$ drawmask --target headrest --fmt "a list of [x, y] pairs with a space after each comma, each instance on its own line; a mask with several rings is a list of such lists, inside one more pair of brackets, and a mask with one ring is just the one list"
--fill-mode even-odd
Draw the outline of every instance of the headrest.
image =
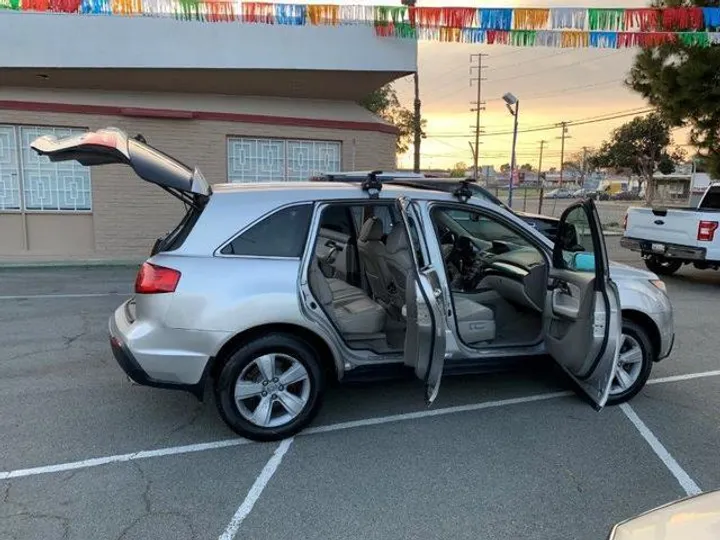
[[363, 242], [374, 241], [380, 241], [384, 233], [383, 229], [383, 225], [380, 219], [376, 217], [372, 217], [366, 220], [361, 229], [359, 236], [359, 240]]
[[405, 234], [404, 226], [401, 222], [397, 222], [393, 227], [386, 240], [386, 249], [388, 253], [396, 253], [400, 251], [408, 249], [408, 243]]

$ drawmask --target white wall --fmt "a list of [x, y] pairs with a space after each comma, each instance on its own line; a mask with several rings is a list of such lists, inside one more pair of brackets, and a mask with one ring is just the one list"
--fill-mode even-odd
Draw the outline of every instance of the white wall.
[[296, 26], [182, 21], [166, 18], [78, 15], [0, 11], [0, 67], [89, 68], [192, 68], [239, 69], [285, 69], [397, 71], [415, 71], [417, 63], [417, 43], [410, 39], [379, 38], [371, 26]]

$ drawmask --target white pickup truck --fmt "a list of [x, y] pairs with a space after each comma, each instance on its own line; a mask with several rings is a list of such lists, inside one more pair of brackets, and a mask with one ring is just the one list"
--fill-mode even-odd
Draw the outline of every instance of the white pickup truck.
[[624, 234], [620, 241], [622, 247], [641, 253], [648, 269], [657, 274], [670, 275], [677, 271], [683, 264], [691, 264], [700, 269], [720, 269], [720, 232], [718, 228], [720, 224], [720, 183], [713, 183], [707, 188], [697, 207], [679, 208], [663, 208], [631, 207], [625, 215]]

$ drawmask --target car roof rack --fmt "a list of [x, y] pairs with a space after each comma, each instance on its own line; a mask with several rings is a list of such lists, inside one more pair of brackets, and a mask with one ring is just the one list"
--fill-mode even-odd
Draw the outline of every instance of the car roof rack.
[[470, 183], [476, 181], [472, 178], [468, 177], [460, 181], [460, 185], [453, 191], [453, 195], [458, 198], [461, 202], [465, 203], [472, 197], [473, 193], [469, 186]]
[[[380, 177], [385, 173], [381, 170], [373, 170], [363, 177], [359, 176], [344, 177], [343, 173], [337, 174], [330, 173], [323, 175], [314, 177], [312, 179], [332, 181], [340, 181], [350, 183], [361, 182], [361, 189], [367, 192], [370, 198], [374, 199], [378, 198], [384, 183], [400, 186], [410, 187], [415, 189], [445, 192], [432, 185], [433, 181], [442, 180], [447, 180], [443, 178], [411, 177], [388, 178], [383, 181]], [[472, 197], [473, 193], [468, 184], [477, 182], [472, 176], [461, 180], [455, 180], [460, 184], [451, 194], [464, 203]], [[428, 183], [423, 181], [428, 179]], [[446, 179], [451, 181], [455, 179]]]
[[379, 194], [382, 189], [383, 185], [382, 181], [378, 179], [378, 175], [382, 174], [382, 170], [375, 170], [368, 173], [367, 178], [363, 181], [361, 186], [363, 190], [368, 192], [368, 194], [371, 199], [375, 199], [379, 197]]

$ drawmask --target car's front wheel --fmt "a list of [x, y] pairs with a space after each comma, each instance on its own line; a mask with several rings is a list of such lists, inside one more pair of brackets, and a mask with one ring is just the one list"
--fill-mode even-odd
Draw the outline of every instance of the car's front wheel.
[[229, 427], [241, 436], [258, 441], [271, 441], [283, 439], [294, 435], [310, 423], [320, 408], [324, 391], [324, 378], [317, 352], [305, 342], [291, 335], [279, 334], [270, 334], [241, 346], [227, 360], [215, 384], [215, 398], [220, 414]]
[[636, 395], [644, 387], [651, 373], [653, 361], [653, 349], [646, 330], [631, 320], [623, 319], [620, 351], [615, 376], [612, 383], [607, 403], [609, 405], [616, 405], [626, 402]]

